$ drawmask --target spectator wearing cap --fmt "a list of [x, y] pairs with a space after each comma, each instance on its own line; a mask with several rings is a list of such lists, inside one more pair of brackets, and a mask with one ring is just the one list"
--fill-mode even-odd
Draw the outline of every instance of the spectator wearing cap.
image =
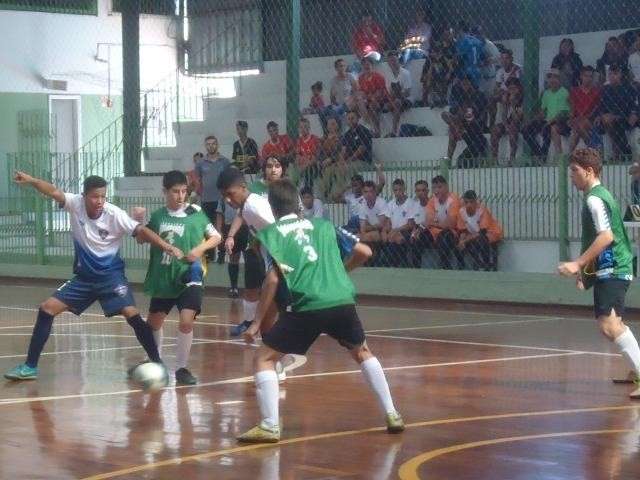
[[555, 68], [559, 70], [560, 74], [560, 81], [563, 87], [570, 91], [575, 86], [579, 85], [580, 76], [583, 65], [580, 55], [576, 53], [573, 40], [569, 38], [565, 38], [560, 42], [558, 54], [552, 60], [551, 68]]
[[580, 75], [580, 82], [579, 86], [573, 87], [570, 93], [570, 98], [571, 114], [569, 124], [572, 131], [570, 139], [570, 153], [574, 150], [581, 138], [587, 146], [591, 143], [593, 125], [595, 121], [601, 97], [601, 89], [594, 84], [594, 77], [595, 71], [592, 66], [583, 66]]
[[[570, 134], [568, 122], [570, 112], [569, 93], [560, 83], [560, 73], [558, 69], [551, 69], [547, 74], [547, 82], [548, 86], [541, 97], [540, 109], [534, 117], [523, 129], [522, 134], [530, 149], [533, 156], [537, 157], [545, 163], [551, 142], [553, 142], [556, 154], [562, 154], [562, 147], [561, 138]], [[538, 141], [536, 136], [541, 133], [543, 139], [542, 146]]]
[[491, 254], [492, 248], [504, 238], [502, 228], [493, 216], [487, 207], [481, 204], [475, 191], [469, 190], [462, 195], [463, 205], [459, 212], [457, 228], [459, 234], [457, 246], [458, 251], [471, 257], [473, 261], [473, 270], [488, 270], [492, 267]]
[[265, 144], [263, 145], [261, 153], [260, 166], [265, 162], [267, 158], [272, 157], [278, 158], [285, 168], [290, 164], [293, 158], [294, 150], [294, 144], [287, 134], [279, 135], [279, 125], [274, 121], [267, 122], [267, 130], [269, 138]]
[[259, 170], [259, 154], [257, 142], [252, 138], [248, 137], [248, 123], [243, 120], [236, 121], [236, 129], [238, 136], [238, 140], [233, 143], [232, 160], [234, 166], [246, 173], [257, 173]]
[[638, 92], [627, 83], [623, 82], [623, 69], [619, 66], [614, 64], [609, 67], [609, 81], [603, 88], [598, 114], [598, 123], [604, 132], [611, 137], [614, 158], [620, 160], [622, 155], [628, 157], [632, 154], [626, 132], [638, 126], [639, 117]]
[[498, 158], [500, 140], [504, 135], [508, 135], [510, 147], [509, 165], [514, 165], [518, 147], [519, 134], [522, 127], [524, 117], [523, 104], [523, 88], [519, 79], [515, 77], [511, 77], [506, 82], [507, 90], [503, 92], [501, 115], [500, 121], [494, 125], [491, 131], [491, 145], [492, 155], [494, 159]]
[[391, 112], [393, 117], [393, 123], [392, 130], [388, 136], [393, 137], [397, 136], [402, 113], [406, 111], [411, 107], [412, 82], [410, 72], [400, 65], [397, 51], [392, 50], [387, 53], [387, 67], [383, 70], [386, 83], [386, 87], [389, 94], [386, 102], [385, 109]]
[[373, 62], [369, 57], [362, 59], [362, 71], [358, 78], [358, 87], [357, 104], [360, 115], [374, 128], [374, 137], [380, 137], [381, 133], [379, 116], [385, 103], [386, 103], [389, 97], [384, 76], [373, 70]]
[[422, 7], [417, 7], [414, 20], [407, 30], [405, 37], [400, 48], [401, 52], [401, 64], [406, 65], [412, 60], [425, 58], [429, 54], [432, 35], [432, 27], [427, 18], [426, 10]]
[[[368, 58], [373, 62], [379, 62], [381, 58], [385, 45], [385, 37], [383, 29], [378, 23], [374, 21], [372, 14], [366, 9], [363, 14], [360, 22], [353, 33], [352, 38], [352, 46], [353, 52], [358, 61], [362, 62], [363, 59]], [[357, 62], [354, 66], [354, 70], [359, 71]]]
[[602, 56], [597, 62], [596, 69], [599, 76], [599, 80], [600, 84], [605, 84], [609, 79], [609, 69], [614, 65], [620, 68], [624, 83], [628, 80], [629, 69], [628, 68], [628, 57], [625, 48], [619, 38], [615, 37], [610, 37], [607, 42]]

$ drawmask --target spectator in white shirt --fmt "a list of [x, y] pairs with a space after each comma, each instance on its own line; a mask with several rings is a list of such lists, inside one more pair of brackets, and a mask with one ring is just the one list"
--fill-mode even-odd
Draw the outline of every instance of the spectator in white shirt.
[[425, 180], [418, 180], [414, 186], [415, 197], [413, 200], [413, 222], [414, 226], [409, 239], [411, 253], [410, 264], [415, 268], [420, 268], [422, 256], [425, 249], [433, 247], [433, 238], [429, 233], [425, 233], [426, 225], [426, 210], [429, 199], [429, 183]]
[[324, 205], [321, 200], [315, 197], [313, 191], [310, 187], [301, 188], [300, 194], [302, 202], [302, 213], [305, 219], [318, 218], [323, 218], [327, 219], [327, 213]]
[[389, 94], [385, 109], [393, 114], [393, 123], [392, 132], [387, 136], [395, 137], [398, 133], [401, 114], [412, 106], [411, 99], [412, 83], [411, 76], [408, 70], [400, 66], [398, 55], [398, 51], [389, 51], [387, 54], [387, 67], [384, 71], [384, 74], [387, 90]]
[[432, 35], [432, 26], [427, 20], [427, 14], [424, 8], [417, 7], [415, 21], [409, 27], [407, 31], [403, 42], [400, 48], [402, 55], [401, 61], [404, 66], [412, 60], [426, 58], [429, 53]]
[[359, 215], [360, 223], [360, 232], [359, 234], [361, 241], [376, 244], [382, 241], [382, 231], [385, 223], [386, 201], [378, 196], [378, 192], [375, 183], [371, 181], [365, 181], [363, 184], [363, 196], [365, 201], [360, 207]]
[[513, 62], [513, 52], [510, 50], [504, 50], [501, 54], [501, 66], [497, 72], [495, 82], [495, 88], [489, 102], [489, 122], [490, 128], [494, 126], [497, 113], [498, 104], [504, 103], [508, 89], [507, 82], [510, 78], [516, 78], [520, 79], [522, 75], [522, 67], [519, 65]]
[[392, 183], [394, 198], [388, 202], [384, 213], [385, 219], [382, 236], [386, 258], [385, 265], [396, 267], [407, 267], [407, 245], [412, 231], [415, 225], [413, 218], [415, 209], [413, 200], [406, 195], [406, 188], [404, 180], [398, 178]]
[[[351, 176], [350, 183], [350, 191], [343, 189], [340, 195], [333, 199], [336, 203], [343, 203], [347, 205], [348, 209], [348, 223], [342, 227], [352, 233], [359, 233], [360, 229], [360, 210], [365, 201], [363, 194], [364, 182], [364, 178], [359, 174]], [[375, 163], [377, 178], [376, 190], [378, 194], [381, 192], [386, 182], [381, 163]]]
[[328, 107], [329, 113], [339, 119], [347, 112], [355, 108], [355, 100], [354, 95], [358, 89], [358, 85], [356, 79], [347, 72], [347, 62], [343, 59], [337, 59], [334, 63], [334, 67], [337, 75], [332, 79], [330, 87], [330, 106]]

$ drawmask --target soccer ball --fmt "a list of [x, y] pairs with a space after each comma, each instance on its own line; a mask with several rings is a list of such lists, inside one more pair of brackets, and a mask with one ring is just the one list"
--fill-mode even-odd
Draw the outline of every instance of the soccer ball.
[[132, 374], [132, 379], [141, 386], [144, 390], [155, 391], [159, 390], [168, 385], [169, 381], [169, 376], [166, 368], [162, 363], [149, 362], [145, 362], [136, 367]]

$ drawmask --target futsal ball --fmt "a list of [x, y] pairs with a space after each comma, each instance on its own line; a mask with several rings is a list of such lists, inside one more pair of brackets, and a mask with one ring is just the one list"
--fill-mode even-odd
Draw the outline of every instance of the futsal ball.
[[136, 367], [132, 374], [132, 379], [137, 383], [145, 390], [154, 391], [159, 390], [168, 385], [169, 376], [165, 366], [159, 363], [151, 362], [146, 362]]

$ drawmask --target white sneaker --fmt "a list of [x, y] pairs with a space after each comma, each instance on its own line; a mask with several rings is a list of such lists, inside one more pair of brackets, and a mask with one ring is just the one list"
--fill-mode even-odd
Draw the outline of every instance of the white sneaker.
[[283, 364], [279, 361], [275, 363], [275, 369], [277, 374], [279, 383], [285, 382], [286, 378], [286, 372], [285, 372]]

